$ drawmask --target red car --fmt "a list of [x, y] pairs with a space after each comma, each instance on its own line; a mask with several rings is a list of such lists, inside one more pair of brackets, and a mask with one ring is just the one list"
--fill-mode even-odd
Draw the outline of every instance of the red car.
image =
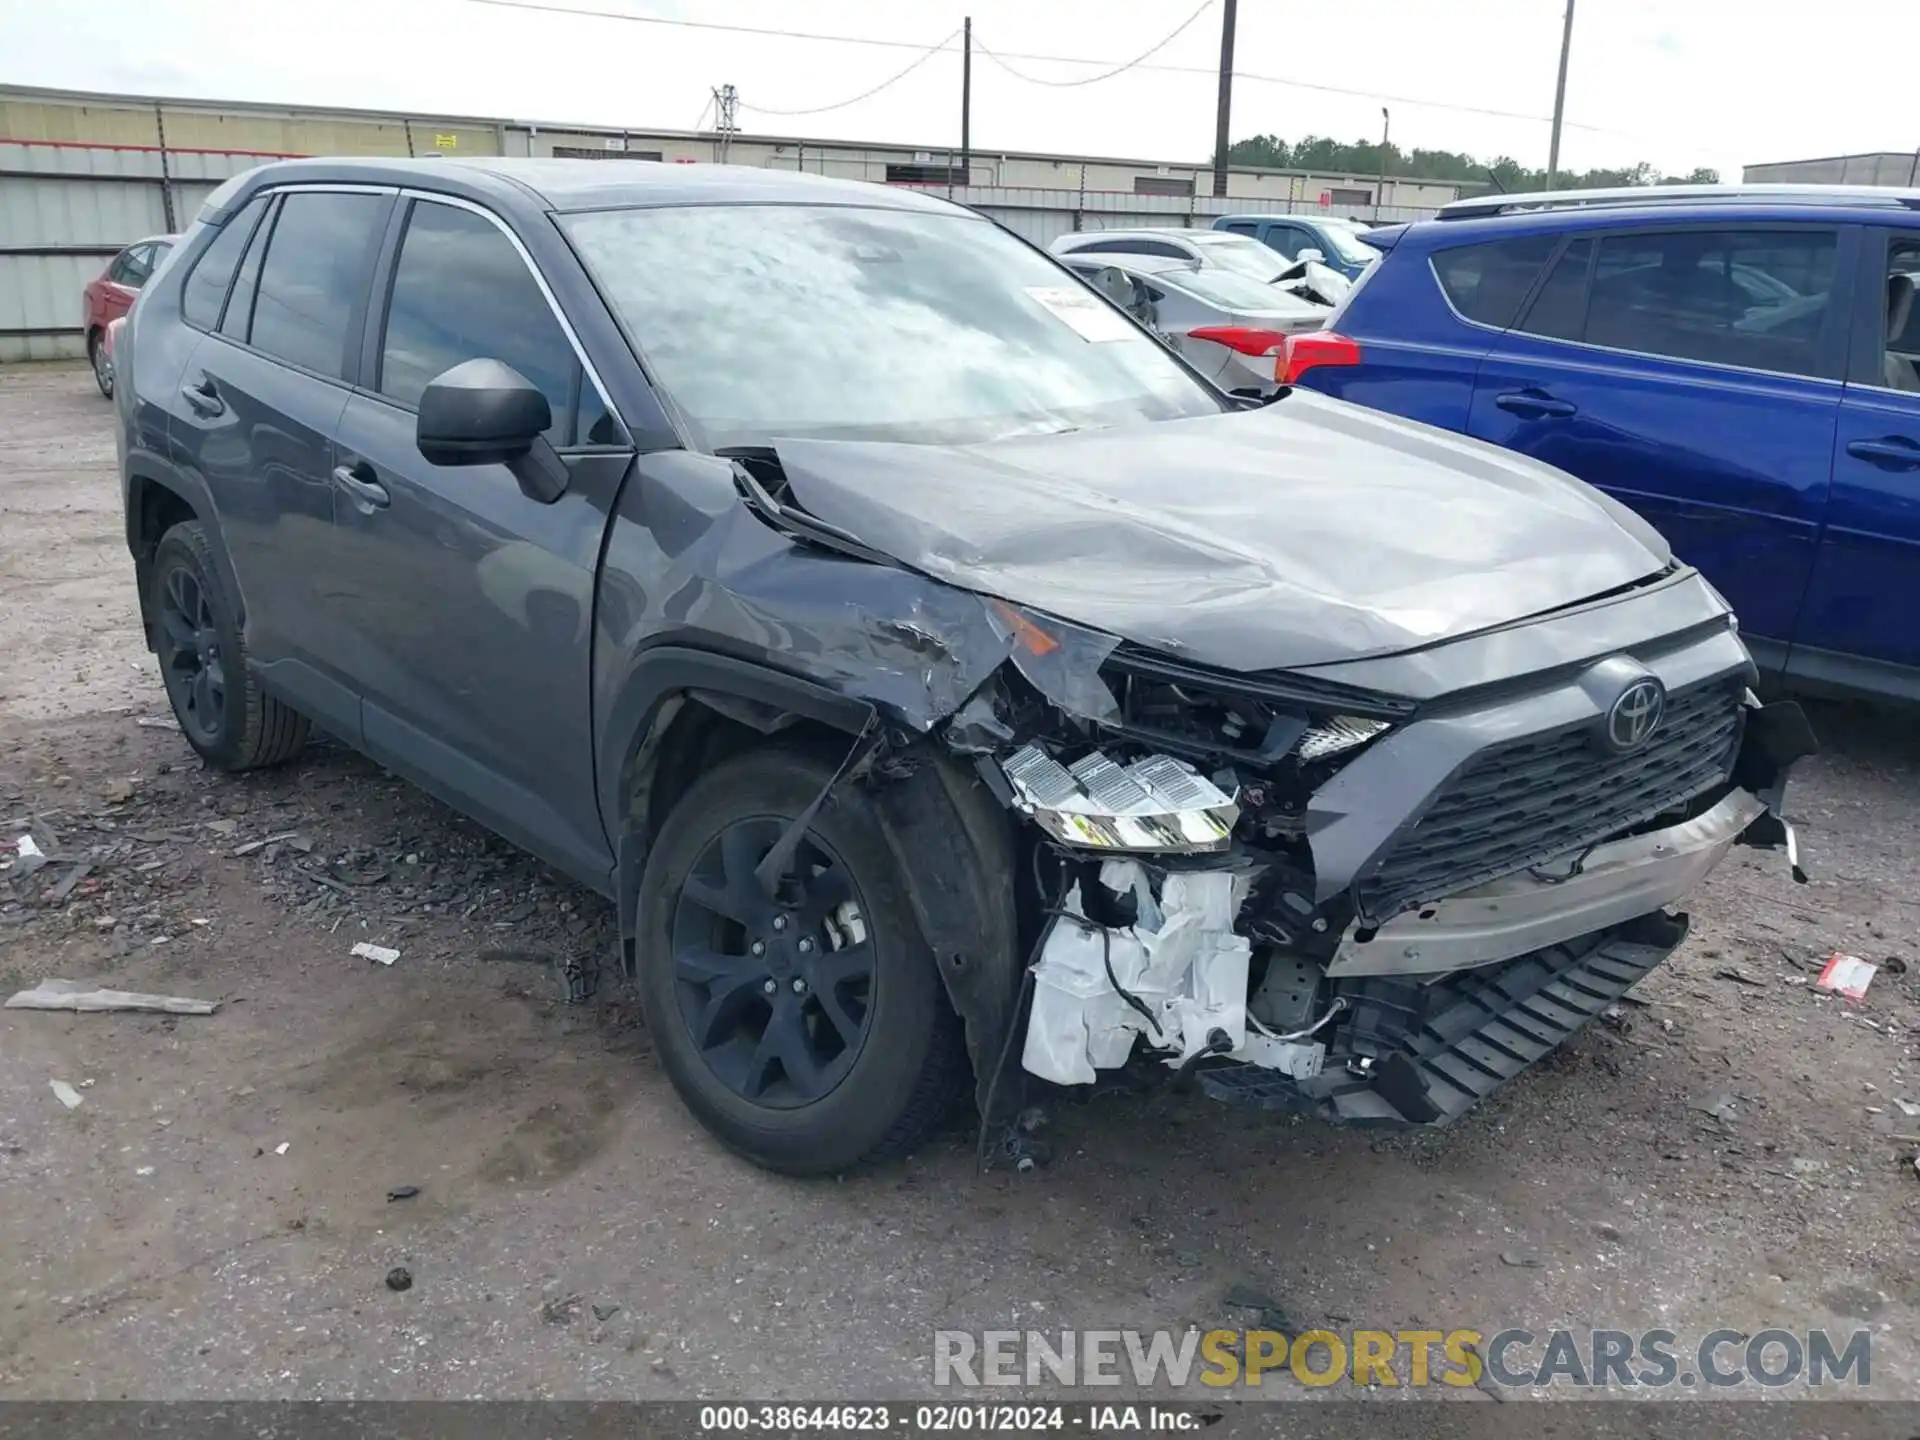
[[102, 394], [110, 398], [113, 393], [113, 366], [106, 332], [112, 321], [128, 313], [140, 289], [179, 236], [165, 235], [138, 240], [121, 251], [98, 278], [89, 283], [84, 290], [84, 330], [89, 361]]

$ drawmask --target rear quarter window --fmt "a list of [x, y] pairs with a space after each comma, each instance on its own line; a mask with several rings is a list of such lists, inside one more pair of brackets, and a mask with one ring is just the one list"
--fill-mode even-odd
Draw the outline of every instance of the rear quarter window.
[[266, 208], [267, 196], [259, 196], [229, 219], [195, 261], [185, 283], [182, 298], [183, 314], [188, 323], [203, 329], [212, 329], [219, 323], [221, 312], [241, 256], [260, 216]]
[[1559, 239], [1552, 234], [1531, 234], [1510, 239], [1455, 247], [1437, 252], [1430, 258], [1433, 271], [1450, 304], [1464, 318], [1493, 328], [1506, 329], [1512, 324]]

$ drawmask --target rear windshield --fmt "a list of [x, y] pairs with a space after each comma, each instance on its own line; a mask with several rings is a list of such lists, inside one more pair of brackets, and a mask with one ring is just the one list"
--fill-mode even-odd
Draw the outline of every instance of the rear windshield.
[[1350, 263], [1365, 264], [1379, 258], [1380, 251], [1362, 241], [1361, 233], [1356, 229], [1334, 223], [1323, 224], [1322, 230], [1335, 256]]
[[565, 217], [565, 229], [659, 383], [708, 449], [769, 443], [780, 437], [826, 437], [958, 443], [1018, 434], [1163, 420], [1219, 412], [1225, 404], [1149, 335], [1062, 267], [987, 221], [972, 216], [836, 206], [726, 205], [601, 211]]
[[1211, 232], [1189, 238], [1201, 248], [1208, 262], [1261, 281], [1268, 281], [1277, 277], [1288, 263], [1271, 248], [1258, 240], [1223, 232]]
[[1161, 272], [1150, 277], [1152, 282], [1187, 292], [1203, 300], [1237, 311], [1277, 311], [1288, 307], [1289, 295], [1275, 286], [1237, 271], [1216, 268], [1210, 269]]

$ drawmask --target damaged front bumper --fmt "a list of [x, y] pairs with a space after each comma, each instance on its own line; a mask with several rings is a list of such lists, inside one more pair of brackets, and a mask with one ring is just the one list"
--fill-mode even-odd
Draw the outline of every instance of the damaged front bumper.
[[[1687, 919], [1667, 912], [1737, 844], [1785, 849], [1800, 880], [1792, 832], [1781, 813], [1787, 769], [1815, 746], [1798, 706], [1765, 706], [1742, 696], [1715, 787], [1688, 800], [1677, 819], [1580, 845], [1459, 890], [1408, 904], [1380, 922], [1356, 912], [1319, 945], [1278, 944], [1248, 901], [1262, 867], [1245, 846], [1231, 841], [1205, 854], [1190, 831], [1158, 856], [1117, 857], [1112, 833], [1087, 846], [1109, 857], [1068, 866], [1081, 877], [1041, 942], [1022, 1060], [1027, 1072], [1058, 1084], [1085, 1084], [1128, 1061], [1138, 1045], [1179, 1070], [1195, 1070], [1206, 1093], [1227, 1102], [1263, 1108], [1301, 1108], [1337, 1124], [1442, 1126], [1570, 1037], [1667, 956], [1686, 934]], [[1034, 752], [1008, 768], [1017, 806], [1044, 823], [1036, 798], [1086, 803], [1062, 787], [1036, 797]], [[1060, 774], [1105, 774], [1112, 763], [1097, 753], [1092, 767], [1079, 760]], [[1308, 940], [1319, 924], [1300, 908], [1290, 933]], [[1226, 792], [1203, 781], [1205, 801], [1226, 799]]]
[[1403, 913], [1369, 932], [1356, 921], [1348, 929], [1327, 968], [1329, 977], [1436, 974], [1494, 963], [1611, 927], [1676, 902], [1702, 880], [1767, 809], [1765, 802], [1747, 790], [1734, 789], [1703, 814], [1664, 829], [1599, 845], [1573, 861], [1522, 871]]

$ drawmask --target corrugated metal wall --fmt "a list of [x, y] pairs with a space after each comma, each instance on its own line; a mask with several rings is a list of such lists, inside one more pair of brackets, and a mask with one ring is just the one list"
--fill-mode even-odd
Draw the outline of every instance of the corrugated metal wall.
[[0, 362], [82, 356], [85, 342], [80, 330], [82, 289], [131, 240], [185, 228], [206, 197], [225, 179], [263, 162], [258, 155], [161, 151], [157, 146], [117, 148], [72, 142], [0, 140]]
[[[478, 119], [291, 110], [0, 89], [0, 362], [83, 356], [82, 290], [123, 246], [144, 236], [186, 229], [209, 192], [226, 179], [275, 157], [318, 154], [420, 156], [547, 155], [558, 145], [607, 151], [660, 150], [667, 159], [711, 159], [714, 137], [552, 127]], [[1151, 196], [1094, 187], [1118, 162], [1061, 160], [1055, 167], [1078, 188], [978, 185], [937, 192], [971, 204], [1042, 246], [1070, 230], [1207, 225], [1216, 214], [1326, 212], [1306, 198]], [[732, 161], [882, 179], [903, 148], [742, 139], [733, 148]], [[1433, 212], [1423, 207], [1366, 206], [1359, 213], [1383, 220], [1413, 219]], [[972, 178], [998, 173], [989, 159], [980, 157]], [[1025, 157], [1020, 165], [1031, 174], [1043, 157]]]
[[1825, 184], [1847, 184], [1883, 187], [1913, 188], [1920, 179], [1920, 152], [1885, 152], [1745, 166], [1743, 177], [1746, 183]]

